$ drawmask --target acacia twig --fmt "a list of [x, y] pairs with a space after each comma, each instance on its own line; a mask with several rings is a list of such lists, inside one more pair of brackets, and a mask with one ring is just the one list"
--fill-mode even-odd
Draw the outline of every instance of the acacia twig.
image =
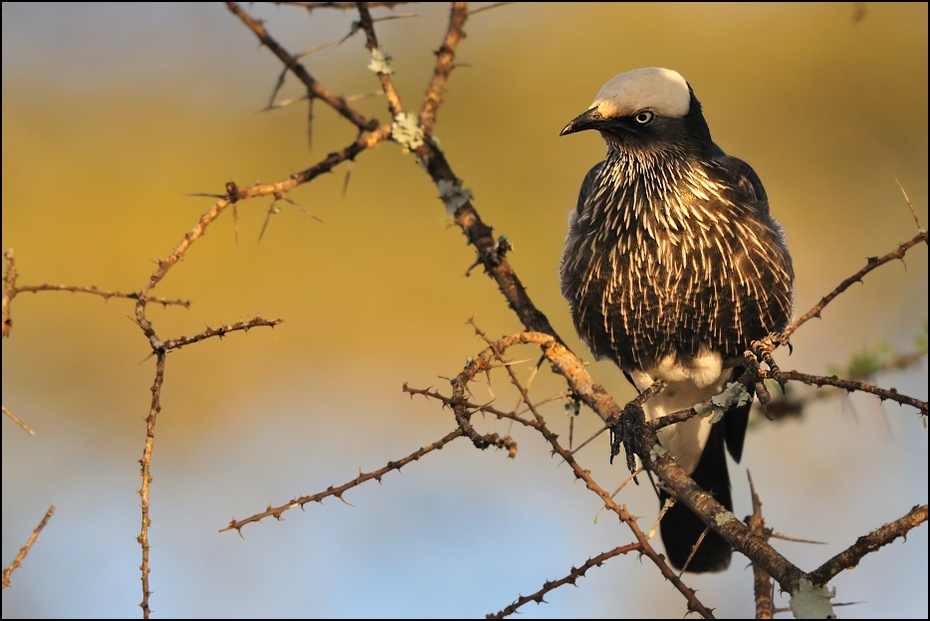
[[[75, 286], [63, 285], [44, 284], [40, 285], [18, 287], [16, 293], [34, 293], [44, 291], [60, 291], [76, 293], [86, 293], [100, 296], [105, 299], [118, 298], [137, 300], [140, 298], [140, 294], [135, 292], [128, 293], [104, 290], [92, 285], [90, 286]], [[191, 300], [171, 300], [159, 297], [148, 297], [146, 301], [167, 306], [182, 306], [189, 309], [191, 305]]]
[[518, 597], [513, 603], [502, 610], [485, 615], [487, 619], [501, 619], [515, 613], [523, 605], [534, 601], [538, 604], [545, 603], [544, 596], [549, 592], [568, 583], [575, 586], [578, 579], [585, 576], [586, 572], [593, 567], [598, 567], [611, 558], [632, 552], [638, 552], [642, 550], [640, 543], [631, 543], [626, 545], [617, 547], [590, 558], [577, 568], [572, 567], [570, 572], [563, 578], [552, 581], [546, 581], [540, 589], [531, 595]]
[[151, 521], [149, 517], [150, 503], [149, 493], [152, 480], [151, 469], [151, 461], [154, 448], [155, 428], [157, 416], [161, 410], [160, 396], [164, 380], [166, 351], [156, 351], [156, 371], [155, 380], [151, 389], [152, 395], [150, 410], [146, 420], [146, 439], [142, 456], [140, 460], [142, 485], [139, 491], [141, 502], [141, 529], [138, 539], [142, 552], [141, 576], [143, 597], [140, 605], [142, 609], [144, 618], [149, 618], [151, 611], [149, 605], [149, 600], [151, 593], [149, 582], [149, 557], [150, 549], [148, 534]]
[[914, 237], [898, 246], [898, 248], [880, 257], [869, 257], [865, 266], [854, 274], [844, 280], [832, 291], [825, 296], [811, 309], [793, 322], [784, 332], [782, 336], [785, 341], [802, 325], [814, 317], [819, 318], [823, 309], [838, 296], [855, 283], [861, 283], [864, 276], [882, 265], [897, 259], [902, 260], [909, 249], [921, 243], [928, 244], [928, 231], [920, 231]]
[[227, 8], [237, 17], [258, 37], [259, 41], [273, 53], [295, 76], [306, 88], [309, 96], [325, 102], [339, 114], [362, 131], [374, 131], [381, 124], [375, 119], [368, 119], [346, 104], [344, 98], [334, 95], [322, 86], [306, 69], [303, 65], [268, 33], [262, 22], [253, 18], [235, 2], [226, 2]]
[[826, 584], [842, 571], [856, 567], [861, 559], [882, 547], [891, 543], [899, 537], [906, 538], [907, 532], [928, 521], [928, 504], [914, 506], [908, 513], [893, 521], [873, 530], [857, 539], [855, 543], [826, 562], [809, 574], [809, 579], [815, 584]]
[[924, 401], [899, 393], [896, 389], [892, 388], [887, 389], [875, 386], [861, 381], [844, 379], [834, 376], [820, 376], [807, 374], [796, 371], [782, 371], [781, 375], [786, 380], [795, 380], [820, 387], [827, 386], [834, 386], [850, 392], [857, 391], [866, 392], [878, 396], [882, 401], [887, 400], [895, 401], [900, 404], [909, 405], [919, 410], [924, 416], [928, 416], [928, 403]]
[[[756, 610], [755, 619], [769, 619], [773, 617], [774, 599], [774, 585], [770, 575], [759, 564], [752, 564], [753, 573], [754, 597]], [[746, 519], [747, 526], [753, 534], [763, 540], [768, 541], [772, 531], [766, 527], [762, 513], [762, 505], [761, 500], [755, 489], [751, 475], [747, 470], [747, 476], [750, 488], [753, 512]]]
[[423, 132], [431, 135], [436, 121], [436, 114], [443, 101], [447, 88], [448, 79], [455, 66], [455, 55], [458, 44], [465, 36], [464, 26], [469, 16], [468, 2], [453, 2], [446, 36], [436, 54], [437, 58], [432, 78], [428, 87], [420, 114], [420, 126]]
[[282, 323], [283, 319], [266, 320], [260, 317], [256, 317], [247, 321], [224, 325], [214, 328], [209, 327], [199, 334], [189, 337], [183, 336], [178, 338], [165, 341], [162, 346], [165, 351], [176, 349], [214, 337], [223, 338], [227, 333], [238, 331], [248, 332], [252, 328], [261, 326], [270, 327], [274, 327]]
[[328, 487], [325, 491], [296, 498], [286, 504], [275, 507], [270, 506], [264, 511], [241, 520], [232, 519], [227, 526], [218, 531], [223, 532], [235, 530], [241, 534], [241, 530], [246, 524], [257, 523], [269, 516], [281, 521], [283, 513], [296, 507], [302, 508], [310, 502], [320, 502], [329, 497], [335, 497], [345, 502], [342, 496], [347, 491], [368, 481], [375, 480], [380, 483], [384, 475], [391, 471], [400, 471], [401, 468], [431, 452], [442, 449], [448, 443], [466, 434], [462, 428], [457, 428], [444, 437], [429, 445], [421, 448], [398, 460], [388, 462], [386, 466], [369, 473], [364, 473], [360, 471], [359, 476], [341, 485]]
[[33, 545], [55, 511], [55, 506], [52, 504], [38, 525], [34, 530], [27, 543], [22, 546], [16, 557], [8, 567], [3, 570], [2, 583], [2, 589], [13, 586], [10, 579], [13, 572], [20, 566]]
[[8, 417], [22, 428], [31, 435], [35, 436], [35, 431], [32, 429], [23, 421], [9, 410], [6, 406], [2, 406], [2, 412], [8, 416]]
[[15, 261], [14, 250], [11, 248], [4, 253], [5, 263], [6, 263], [3, 280], [3, 285], [2, 302], [0, 302], [0, 313], [2, 313], [2, 338], [8, 337], [12, 327], [10, 308], [11, 303], [16, 294], [16, 281], [18, 277], [18, 272]]
[[[387, 99], [391, 115], [395, 119], [404, 112], [400, 99], [392, 80], [391, 75], [388, 71], [378, 70], [376, 73], [382, 85], [382, 89]], [[366, 48], [370, 51], [380, 50], [376, 34], [374, 30], [373, 21], [368, 8], [368, 3], [364, 2], [357, 2], [360, 17], [359, 24], [366, 34]], [[382, 49], [382, 53], [386, 58], [387, 56]]]
[[[642, 553], [652, 561], [660, 571], [687, 600], [689, 608], [707, 618], [713, 618], [712, 612], [698, 599], [696, 595], [667, 564], [664, 557], [652, 547], [648, 537], [640, 528], [636, 517], [630, 514], [626, 507], [615, 502], [612, 495], [596, 482], [588, 469], [583, 468], [576, 460], [572, 453], [558, 443], [558, 436], [549, 429], [538, 411], [533, 411], [537, 429], [550, 445], [553, 453], [558, 455], [571, 468], [576, 479], [583, 481], [588, 489], [597, 495], [603, 502], [606, 508], [614, 513], [630, 529], [641, 548]], [[552, 356], [559, 360], [564, 347], [549, 335], [525, 332], [498, 340], [470, 361], [463, 371], [452, 380], [453, 394], [448, 403], [455, 413], [457, 421], [464, 417], [464, 413], [460, 414], [463, 399], [469, 382], [489, 368], [492, 361], [500, 358], [501, 354], [511, 345], [534, 343], [541, 347], [548, 357]], [[532, 403], [525, 399], [528, 407], [534, 409]], [[526, 394], [517, 381], [521, 394]], [[653, 433], [652, 442], [656, 441]]]

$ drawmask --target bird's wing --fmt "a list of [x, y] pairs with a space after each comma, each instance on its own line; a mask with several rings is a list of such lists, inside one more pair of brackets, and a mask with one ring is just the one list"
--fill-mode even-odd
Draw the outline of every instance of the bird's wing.
[[727, 198], [732, 202], [739, 205], [753, 206], [758, 214], [767, 215], [769, 210], [767, 194], [759, 177], [750, 165], [738, 158], [725, 155], [715, 159], [709, 169], [712, 176], [720, 176], [724, 186], [730, 189]]
[[602, 161], [592, 167], [586, 175], [580, 189], [577, 205], [577, 213], [580, 214], [583, 210], [584, 205], [589, 195], [593, 194], [597, 186], [596, 180], [598, 175], [605, 164], [605, 161]]

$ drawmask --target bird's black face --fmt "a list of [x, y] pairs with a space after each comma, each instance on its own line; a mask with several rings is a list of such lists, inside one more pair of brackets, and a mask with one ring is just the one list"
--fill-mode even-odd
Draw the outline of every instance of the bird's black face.
[[647, 154], [651, 157], [664, 153], [689, 154], [700, 157], [716, 152], [699, 102], [689, 87], [689, 101], [686, 113], [682, 116], [664, 116], [649, 107], [645, 107], [621, 114], [605, 114], [599, 106], [592, 107], [574, 119], [561, 130], [560, 136], [587, 130], [597, 130], [610, 148], [620, 152]]
[[560, 136], [590, 129], [596, 129], [602, 131], [628, 133], [636, 133], [653, 124], [659, 118], [652, 110], [642, 110], [632, 115], [616, 117], [606, 117], [596, 108], [591, 108], [574, 119], [560, 131]]
[[598, 130], [609, 146], [619, 150], [660, 150], [669, 146], [682, 143], [683, 133], [683, 120], [658, 116], [655, 112], [647, 109], [640, 110], [628, 115], [607, 117], [601, 114], [597, 108], [592, 108], [577, 117], [564, 127], [560, 134], [562, 136], [587, 130]]

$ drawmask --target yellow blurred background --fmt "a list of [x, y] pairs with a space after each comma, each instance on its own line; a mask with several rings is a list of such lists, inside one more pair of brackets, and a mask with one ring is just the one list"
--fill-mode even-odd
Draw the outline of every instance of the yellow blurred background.
[[[229, 521], [345, 481], [434, 441], [455, 427], [448, 409], [401, 393], [402, 383], [449, 392], [447, 382], [482, 346], [466, 319], [494, 337], [522, 329], [491, 282], [477, 270], [464, 276], [475, 256], [457, 229], [450, 228], [432, 182], [398, 146], [387, 142], [290, 194], [322, 224], [284, 203], [258, 242], [270, 199], [239, 204], [238, 241], [231, 212], [212, 225], [154, 293], [193, 301], [190, 309], [148, 307], [163, 340], [259, 315], [285, 323], [185, 348], [169, 356], [153, 465], [152, 603], [156, 616], [476, 616], [495, 611], [631, 536], [604, 514], [594, 524], [598, 505], [534, 436], [490, 420], [483, 428], [514, 432], [521, 449], [514, 462], [461, 442], [346, 495], [353, 508], [334, 501], [243, 529], [244, 538], [215, 532]], [[604, 153], [598, 135], [557, 136], [614, 74], [647, 65], [675, 68], [692, 84], [718, 145], [753, 165], [788, 236], [797, 274], [797, 310], [803, 313], [848, 275], [915, 234], [915, 224], [895, 179], [905, 188], [923, 228], [927, 226], [927, 4], [866, 3], [860, 20], [856, 4], [520, 4], [480, 13], [470, 18], [435, 131], [453, 168], [473, 193], [478, 213], [516, 246], [510, 259], [534, 301], [575, 350], [586, 355], [559, 294], [557, 267], [568, 216], [585, 173]], [[305, 102], [262, 115], [281, 66], [221, 4], [3, 4], [3, 249], [15, 249], [21, 285], [53, 283], [135, 292], [212, 203], [185, 193], [222, 193], [225, 183], [279, 182], [355, 140], [355, 130], [318, 102], [308, 148]], [[3, 599], [3, 617], [133, 616], [139, 601], [139, 471], [154, 366], [129, 302], [63, 292], [17, 296], [12, 334], [3, 344], [3, 403], [37, 431], [35, 439], [3, 420], [3, 565], [8, 564], [50, 504], [59, 508]], [[801, 420], [762, 425], [749, 437], [743, 465], [751, 469], [773, 528], [829, 546], [779, 545], [810, 570], [870, 530], [927, 501], [927, 431], [911, 409], [855, 395], [811, 406]], [[820, 373], [881, 342], [908, 352], [927, 319], [927, 251], [925, 245], [865, 278], [798, 332], [781, 368]], [[523, 611], [528, 617], [681, 616], [686, 606], [650, 568], [624, 556]], [[926, 525], [836, 581], [845, 617], [927, 617]], [[382, 48], [392, 54], [396, 85], [407, 108], [418, 111], [448, 19], [446, 4], [398, 6], [418, 17], [377, 23]], [[294, 54], [347, 35], [356, 13], [246, 4]], [[348, 96], [378, 91], [361, 33], [302, 61], [327, 89]], [[687, 579], [720, 617], [752, 615], [750, 575], [739, 556], [727, 574]], [[926, 358], [917, 370], [879, 377], [876, 382], [927, 399]], [[607, 485], [625, 479], [622, 466], [609, 467], [604, 436], [581, 454]], [[648, 528], [655, 516], [655, 497], [643, 486], [620, 494]], [[592, 362], [592, 373], [622, 401], [634, 393], [612, 365]], [[733, 471], [738, 516], [749, 512], [744, 466]], [[373, 96], [355, 104], [364, 114], [387, 120], [385, 99]], [[501, 408], [517, 403], [502, 374], [490, 387]], [[553, 403], [543, 413], [567, 439], [563, 406]], [[584, 411], [576, 422], [576, 439], [598, 430], [594, 415]], [[542, 377], [533, 388], [538, 399], [562, 390], [558, 381]], [[519, 373], [527, 376], [537, 353], [525, 349]], [[279, 98], [301, 94], [291, 77]]]

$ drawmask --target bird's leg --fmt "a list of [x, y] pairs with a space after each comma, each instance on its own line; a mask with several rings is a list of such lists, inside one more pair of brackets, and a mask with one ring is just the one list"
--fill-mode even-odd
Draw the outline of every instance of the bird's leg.
[[[749, 350], [745, 352], [747, 371], [751, 376], [751, 380], [763, 412], [767, 418], [771, 419], [767, 410], [767, 405], [771, 400], [771, 396], [763, 381], [766, 378], [771, 378], [778, 382], [783, 394], [785, 393], [785, 382], [781, 375], [779, 367], [772, 356], [772, 352], [781, 345], [787, 344], [790, 352], [790, 343], [781, 333], [771, 333], [763, 339], [752, 341]], [[762, 369], [763, 363], [768, 367], [768, 372]]]
[[[782, 377], [778, 366], [771, 354], [776, 348], [783, 344], [788, 344], [790, 352], [790, 342], [789, 344], [781, 333], [773, 333], [760, 340], [752, 341], [750, 345], [751, 351], [755, 358], [755, 368], [759, 373], [760, 377], [768, 376], [778, 382], [784, 395], [785, 390], [785, 383]], [[767, 374], [762, 373], [759, 363], [765, 363], [769, 370]]]
[[[611, 453], [609, 462], [613, 463], [613, 458], [619, 454], [621, 443], [625, 451], [627, 466], [631, 473], [636, 472], [636, 464], [635, 460], [636, 454], [643, 451], [643, 436], [645, 421], [645, 413], [642, 406], [634, 401], [626, 405], [618, 418], [613, 422], [609, 424]], [[638, 480], [634, 477], [634, 481], [638, 486]]]

